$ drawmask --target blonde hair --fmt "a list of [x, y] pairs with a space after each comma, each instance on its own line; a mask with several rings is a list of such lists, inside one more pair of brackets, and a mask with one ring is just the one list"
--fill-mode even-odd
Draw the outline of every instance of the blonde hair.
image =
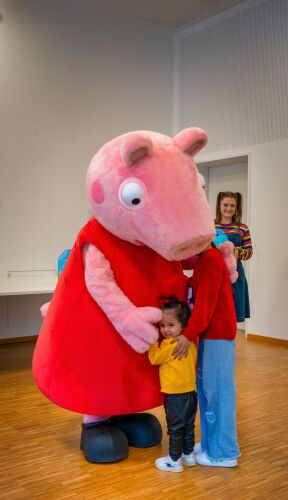
[[221, 223], [221, 216], [220, 207], [221, 201], [225, 198], [231, 198], [235, 199], [236, 203], [236, 209], [235, 213], [232, 218], [232, 222], [238, 225], [240, 225], [242, 221], [242, 197], [241, 193], [237, 192], [233, 192], [227, 191], [225, 192], [219, 192], [217, 196], [216, 205], [216, 216], [215, 223]]

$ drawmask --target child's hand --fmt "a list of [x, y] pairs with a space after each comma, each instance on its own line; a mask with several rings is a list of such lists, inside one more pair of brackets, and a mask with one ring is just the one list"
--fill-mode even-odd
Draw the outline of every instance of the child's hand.
[[187, 357], [189, 349], [190, 343], [190, 341], [183, 335], [181, 335], [171, 341], [171, 344], [178, 342], [172, 354], [175, 359], [180, 359], [184, 357], [184, 356]]

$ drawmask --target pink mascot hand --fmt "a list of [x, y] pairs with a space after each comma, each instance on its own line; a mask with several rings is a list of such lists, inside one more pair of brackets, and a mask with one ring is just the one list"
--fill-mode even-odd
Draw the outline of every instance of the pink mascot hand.
[[160, 309], [152, 307], [141, 307], [137, 308], [128, 298], [118, 286], [115, 280], [110, 264], [103, 254], [93, 244], [88, 244], [84, 247], [85, 281], [88, 291], [98, 305], [105, 313], [115, 328], [125, 341], [136, 351], [140, 353], [147, 351], [149, 347], [158, 337], [158, 329], [152, 324], [157, 322], [162, 318], [162, 313]]
[[152, 323], [158, 322], [162, 316], [161, 310], [153, 307], [138, 307], [140, 308], [132, 307], [134, 308], [123, 311], [123, 317], [119, 316], [114, 325], [115, 327], [123, 338], [136, 352], [143, 353], [148, 350], [150, 345], [154, 343], [158, 338], [158, 330]]
[[238, 277], [237, 266], [237, 262], [236, 258], [234, 254], [234, 246], [232, 242], [230, 241], [225, 241], [225, 242], [221, 244], [218, 248], [222, 255], [227, 266], [231, 283], [235, 283], [237, 281]]
[[153, 324], [158, 323], [161, 319], [163, 314], [160, 308], [151, 307], [145, 306], [147, 307], [138, 307], [137, 309], [139, 316], [143, 320], [149, 322]]

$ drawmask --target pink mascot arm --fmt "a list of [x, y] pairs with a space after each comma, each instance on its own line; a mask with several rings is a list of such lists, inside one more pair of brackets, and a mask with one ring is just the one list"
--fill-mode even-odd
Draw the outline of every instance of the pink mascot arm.
[[109, 263], [103, 254], [93, 244], [87, 244], [84, 248], [85, 278], [86, 285], [89, 292], [93, 298], [105, 313], [115, 328], [125, 341], [136, 351], [140, 353], [147, 351], [149, 347], [158, 337], [158, 329], [152, 324], [159, 322], [163, 314], [160, 309], [153, 307], [137, 307], [131, 303], [118, 286], [115, 281], [112, 269]]
[[234, 246], [232, 242], [230, 241], [224, 241], [218, 248], [222, 255], [227, 266], [231, 282], [231, 283], [235, 283], [237, 281], [238, 277], [237, 267], [237, 263], [236, 259], [234, 255]]

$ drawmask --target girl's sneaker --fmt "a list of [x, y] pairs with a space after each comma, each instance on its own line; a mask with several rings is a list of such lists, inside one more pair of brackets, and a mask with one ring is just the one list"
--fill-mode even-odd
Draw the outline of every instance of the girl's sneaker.
[[193, 453], [198, 454], [198, 453], [202, 453], [201, 443], [197, 443], [195, 445], [194, 444]]
[[158, 469], [163, 471], [174, 472], [183, 472], [183, 467], [182, 462], [180, 457], [177, 461], [173, 461], [171, 457], [169, 455], [167, 456], [156, 459], [155, 464]]
[[209, 458], [205, 452], [201, 452], [203, 453], [198, 453], [195, 457], [196, 463], [200, 465], [218, 467], [236, 467], [238, 463], [237, 459], [215, 459]]
[[196, 461], [195, 458], [194, 453], [186, 454], [182, 453], [182, 464], [189, 467], [194, 466], [196, 465]]

